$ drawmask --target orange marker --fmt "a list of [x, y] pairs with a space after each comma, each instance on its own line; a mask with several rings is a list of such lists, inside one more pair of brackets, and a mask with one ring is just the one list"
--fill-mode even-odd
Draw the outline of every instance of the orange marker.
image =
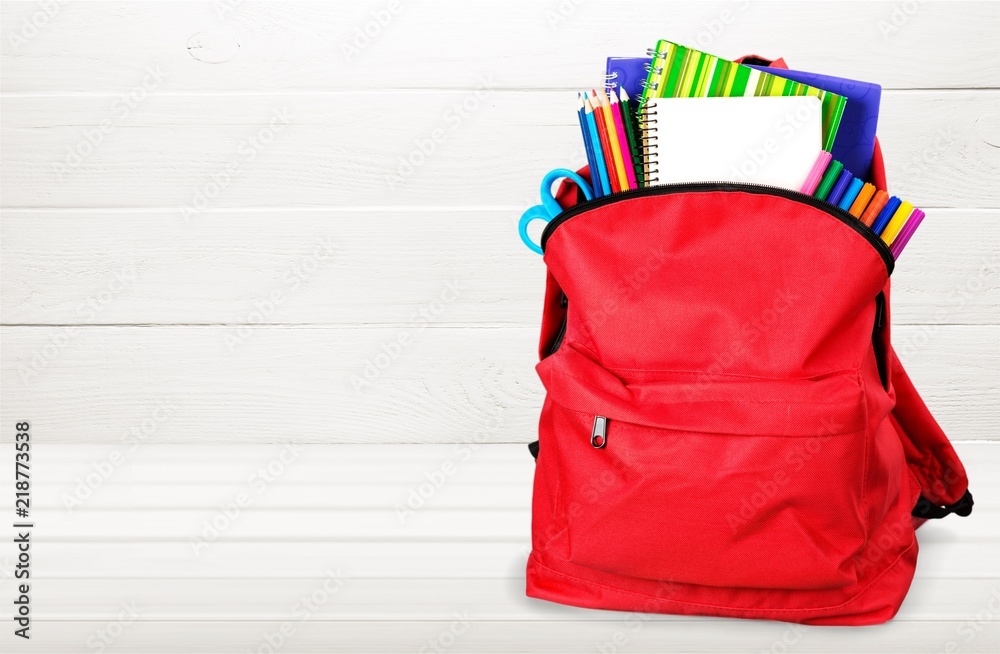
[[875, 192], [875, 187], [869, 183], [865, 183], [849, 210], [850, 214], [857, 218], [860, 218], [865, 208]]
[[862, 215], [860, 220], [870, 227], [872, 226], [876, 218], [888, 202], [890, 196], [884, 190], [878, 190]]

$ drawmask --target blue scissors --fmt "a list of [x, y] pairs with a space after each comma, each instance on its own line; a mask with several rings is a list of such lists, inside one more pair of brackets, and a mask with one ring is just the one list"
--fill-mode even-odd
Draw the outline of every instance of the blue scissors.
[[567, 178], [573, 181], [582, 191], [587, 200], [593, 199], [593, 192], [588, 182], [576, 173], [567, 169], [559, 168], [551, 171], [543, 178], [540, 191], [542, 204], [531, 207], [522, 215], [519, 224], [519, 233], [522, 240], [528, 248], [539, 254], [543, 254], [541, 246], [532, 241], [528, 234], [527, 228], [530, 223], [536, 220], [543, 220], [546, 224], [564, 210], [555, 199], [552, 190], [553, 183], [560, 179]]

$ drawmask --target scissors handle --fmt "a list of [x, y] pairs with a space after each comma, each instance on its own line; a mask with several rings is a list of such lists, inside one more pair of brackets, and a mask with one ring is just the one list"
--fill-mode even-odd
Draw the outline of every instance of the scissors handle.
[[548, 223], [563, 210], [552, 193], [552, 186], [555, 181], [565, 178], [571, 179], [581, 190], [587, 200], [593, 199], [593, 192], [588, 182], [575, 172], [567, 169], [560, 168], [550, 171], [542, 180], [540, 192], [542, 203], [529, 208], [522, 216], [519, 223], [519, 234], [526, 247], [539, 254], [544, 254], [541, 246], [530, 238], [528, 231], [528, 225], [538, 219]]

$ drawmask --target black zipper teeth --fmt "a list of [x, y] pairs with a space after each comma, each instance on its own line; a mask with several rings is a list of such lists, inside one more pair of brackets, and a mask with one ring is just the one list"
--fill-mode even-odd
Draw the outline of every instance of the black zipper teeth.
[[890, 276], [894, 268], [894, 257], [885, 242], [866, 225], [847, 211], [818, 198], [785, 188], [761, 184], [729, 182], [697, 182], [691, 183], [669, 184], [615, 192], [590, 200], [579, 203], [565, 210], [549, 222], [542, 233], [541, 246], [544, 252], [548, 240], [557, 228], [568, 220], [582, 213], [623, 199], [690, 192], [719, 191], [742, 191], [759, 194], [774, 195], [785, 198], [820, 209], [848, 225], [870, 242], [882, 259]]

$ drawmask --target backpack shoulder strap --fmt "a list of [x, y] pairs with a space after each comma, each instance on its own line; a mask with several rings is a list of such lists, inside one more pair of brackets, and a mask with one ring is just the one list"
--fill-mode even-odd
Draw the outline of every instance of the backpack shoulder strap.
[[929, 519], [942, 518], [952, 513], [962, 516], [970, 515], [973, 505], [973, 498], [968, 489], [968, 478], [964, 467], [952, 445], [918, 393], [894, 351], [890, 347], [889, 352], [892, 385], [895, 392], [896, 400], [891, 419], [900, 437], [907, 463], [921, 487], [921, 496], [912, 512], [915, 518]]

